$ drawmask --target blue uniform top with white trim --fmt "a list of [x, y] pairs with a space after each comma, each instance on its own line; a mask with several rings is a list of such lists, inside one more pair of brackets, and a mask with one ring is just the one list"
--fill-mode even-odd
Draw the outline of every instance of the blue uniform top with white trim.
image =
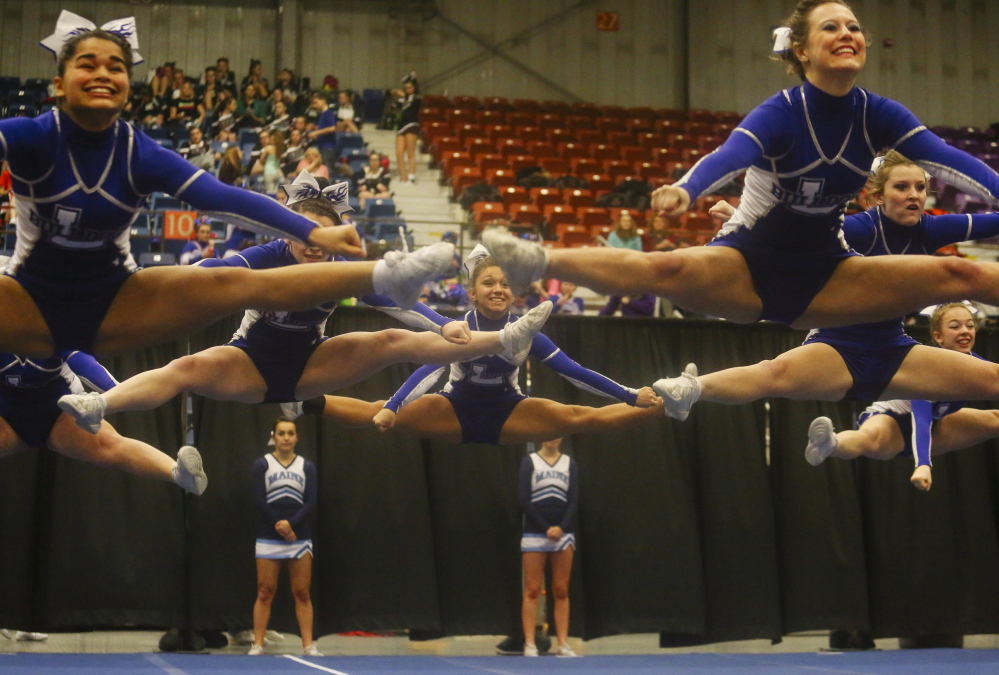
[[[847, 244], [857, 252], [865, 256], [900, 255], [930, 255], [944, 246], [965, 241], [988, 238], [999, 235], [999, 214], [951, 214], [935, 216], [923, 213], [918, 223], [911, 226], [901, 225], [886, 217], [879, 206], [862, 213], [845, 217], [843, 230]], [[817, 329], [810, 332], [808, 339], [819, 337], [886, 343], [904, 335], [903, 319], [899, 318], [890, 320], [832, 328]]]
[[307, 517], [315, 509], [318, 499], [318, 479], [315, 465], [299, 455], [285, 468], [272, 452], [255, 460], [252, 470], [253, 480], [252, 485], [254, 500], [260, 514], [257, 538], [284, 541], [283, 537], [276, 532], [275, 525], [282, 520], [288, 520], [298, 540], [311, 539]]
[[932, 174], [995, 205], [999, 205], [999, 174], [968, 154], [950, 146], [922, 125], [912, 113], [896, 102], [856, 87], [843, 97], [831, 96], [806, 81], [802, 85], [780, 92], [752, 111], [718, 149], [702, 158], [676, 185], [686, 189], [692, 200], [719, 187], [747, 169], [743, 196], [739, 207], [723, 229], [722, 234], [746, 227], [760, 246], [799, 255], [826, 255], [846, 250], [839, 222], [848, 202], [860, 192], [866, 182], [873, 159], [882, 150], [894, 148]]
[[267, 198], [225, 185], [119, 119], [107, 129], [96, 133], [82, 129], [66, 115], [57, 110], [36, 117], [0, 120], [0, 158], [9, 162], [18, 220], [17, 246], [7, 273], [14, 274], [25, 272], [40, 279], [68, 282], [99, 280], [136, 267], [129, 248], [129, 228], [149, 195], [156, 191], [167, 192], [218, 218], [253, 230], [306, 241], [317, 224]]
[[[518, 383], [519, 368], [522, 362], [512, 363], [499, 356], [483, 356], [467, 361], [451, 363], [449, 380], [442, 392], [471, 398], [480, 397], [486, 398], [505, 392], [521, 393]], [[567, 356], [547, 337], [540, 333], [535, 336], [529, 353], [579, 388], [601, 396], [616, 399], [634, 406], [637, 399], [637, 390], [625, 387], [594, 371], [588, 370]], [[436, 366], [422, 366], [415, 371], [384, 406], [395, 412], [431, 389], [446, 368]], [[492, 320], [473, 310], [464, 315], [472, 330], [497, 331], [518, 318], [508, 314], [500, 319]]]
[[518, 490], [519, 503], [525, 515], [523, 530], [525, 534], [546, 534], [550, 527], [559, 526], [566, 535], [572, 532], [572, 520], [578, 508], [579, 496], [579, 481], [578, 466], [574, 459], [565, 454], [561, 454], [554, 464], [550, 464], [536, 452], [526, 456], [522, 462], [519, 473]]

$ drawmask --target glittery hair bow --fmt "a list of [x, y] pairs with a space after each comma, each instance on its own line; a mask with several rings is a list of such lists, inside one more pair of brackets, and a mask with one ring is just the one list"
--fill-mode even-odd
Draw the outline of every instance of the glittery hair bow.
[[783, 26], [776, 28], [773, 32], [773, 37], [774, 41], [773, 50], [774, 53], [784, 53], [790, 51], [792, 48], [791, 37], [791, 27]]
[[290, 206], [298, 202], [312, 198], [323, 198], [329, 201], [338, 215], [354, 210], [348, 203], [348, 192], [349, 184], [345, 182], [330, 185], [325, 188], [320, 189], [318, 182], [308, 171], [304, 170], [296, 178], [294, 183], [283, 185], [288, 197], [285, 205]]
[[481, 244], [477, 244], [466, 257], [463, 263], [467, 276], [470, 279], [476, 266], [480, 261], [489, 256], [488, 250]]
[[[94, 23], [85, 18], [63, 9], [57, 20], [55, 32], [40, 42], [43, 47], [53, 52], [57, 58], [64, 44], [70, 39], [82, 33], [88, 32], [98, 29]], [[136, 23], [134, 17], [128, 17], [111, 21], [100, 26], [101, 29], [118, 35], [127, 41], [132, 50], [133, 64], [141, 63], [143, 59], [137, 51], [139, 46], [136, 29]]]

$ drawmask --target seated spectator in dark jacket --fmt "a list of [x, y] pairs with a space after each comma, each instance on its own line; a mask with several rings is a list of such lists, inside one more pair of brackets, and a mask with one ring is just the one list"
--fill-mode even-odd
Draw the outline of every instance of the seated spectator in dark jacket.
[[650, 317], [654, 315], [656, 300], [656, 296], [651, 294], [641, 294], [633, 296], [626, 296], [622, 297], [614, 296], [610, 298], [607, 303], [597, 314], [601, 316], [612, 316], [619, 308], [623, 317]]
[[575, 283], [565, 281], [561, 281], [559, 293], [550, 296], [549, 298], [555, 306], [555, 312], [559, 314], [579, 315], [583, 314], [585, 306], [584, 301], [580, 298], [573, 295], [577, 288]]

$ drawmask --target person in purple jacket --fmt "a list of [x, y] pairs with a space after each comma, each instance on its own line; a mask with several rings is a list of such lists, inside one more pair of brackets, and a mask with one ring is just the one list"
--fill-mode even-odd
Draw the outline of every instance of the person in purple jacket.
[[482, 240], [519, 293], [534, 279], [552, 277], [572, 281], [612, 296], [649, 292], [665, 297], [686, 310], [745, 323], [766, 319], [799, 328], [829, 327], [889, 319], [933, 304], [967, 299], [999, 305], [999, 265], [952, 258], [905, 256], [862, 257], [843, 242], [842, 219], [846, 206], [863, 187], [873, 158], [885, 149], [897, 149], [927, 171], [993, 205], [999, 205], [999, 174], [968, 154], [946, 144], [901, 104], [854, 86], [866, 62], [867, 39], [849, 6], [840, 0], [801, 0], [786, 26], [776, 32], [775, 52], [803, 82], [779, 93], [748, 114], [720, 148], [702, 158], [679, 182], [653, 192], [653, 209], [668, 217], [683, 214], [699, 196], [710, 193], [745, 171], [745, 188], [739, 208], [726, 226], [708, 246], [649, 253], [606, 248], [548, 250], [496, 230], [484, 231]]
[[[66, 395], [58, 403], [85, 429], [95, 432], [106, 414], [128, 410], [145, 410], [160, 406], [184, 391], [215, 399], [249, 403], [302, 401], [354, 383], [392, 364], [405, 361], [445, 365], [456, 359], [495, 355], [499, 359], [515, 360], [528, 350], [552, 308], [548, 302], [537, 308], [521, 321], [499, 332], [470, 331], [467, 323], [444, 318], [420, 303], [411, 310], [402, 310], [385, 297], [372, 294], [361, 296], [362, 300], [412, 326], [430, 330], [423, 332], [391, 329], [382, 331], [349, 333], [328, 338], [324, 335], [326, 322], [337, 306], [336, 301], [301, 311], [273, 311], [247, 310], [241, 325], [229, 343], [174, 360], [165, 366], [136, 375], [106, 394]], [[287, 189], [291, 208], [327, 228], [341, 224], [341, 214], [351, 208], [347, 205], [347, 182], [321, 188], [318, 180], [305, 171]], [[321, 249], [277, 239], [265, 245], [251, 247], [228, 259], [203, 259], [198, 265], [261, 269], [319, 265], [329, 258]]]
[[[389, 401], [368, 402], [346, 397], [326, 396], [281, 408], [286, 417], [304, 413], [321, 414], [352, 426], [369, 426], [373, 421], [382, 431], [395, 426], [417, 436], [455, 442], [497, 444], [540, 442], [576, 433], [591, 433], [616, 429], [655, 418], [661, 414], [660, 401], [649, 386], [638, 390], [625, 387], [573, 361], [548, 338], [540, 333], [534, 336], [530, 347], [513, 360], [487, 356], [450, 363], [448, 382], [439, 394], [426, 395], [445, 371], [445, 367], [425, 366], [417, 369]], [[510, 311], [514, 298], [501, 270], [480, 246], [465, 261], [470, 269], [470, 296], [475, 308], [465, 315], [470, 327], [484, 331], [502, 331], [521, 322]], [[616, 399], [622, 403], [598, 408], [563, 404], [547, 399], [523, 396], [518, 383], [519, 369], [530, 354], [578, 387], [595, 394]]]
[[57, 73], [53, 83], [59, 107], [38, 117], [0, 120], [0, 160], [8, 161], [17, 208], [18, 228], [15, 252], [0, 281], [0, 350], [38, 358], [73, 350], [98, 355], [120, 352], [183, 336], [224, 316], [251, 306], [267, 310], [305, 309], [330, 300], [375, 292], [387, 295], [406, 309], [418, 299], [423, 283], [448, 267], [454, 248], [441, 243], [407, 256], [387, 256], [386, 260], [263, 270], [177, 266], [138, 270], [129, 248], [129, 230], [152, 192], [167, 192], [214, 217], [265, 233], [276, 234], [329, 251], [362, 254], [355, 227], [324, 228], [262, 196], [228, 186], [163, 147], [119, 118], [128, 100], [136, 40], [134, 18], [117, 20], [99, 29], [82, 17], [63, 11], [55, 33], [42, 43], [57, 54]]

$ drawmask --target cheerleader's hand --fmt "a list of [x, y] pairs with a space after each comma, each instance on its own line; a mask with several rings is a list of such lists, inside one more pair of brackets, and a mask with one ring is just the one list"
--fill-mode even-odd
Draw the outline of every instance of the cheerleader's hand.
[[642, 387], [638, 392], [636, 400], [635, 407], [642, 408], [647, 408], [661, 406], [662, 404], [662, 400], [654, 391], [651, 387]]
[[735, 207], [723, 200], [715, 203], [709, 210], [708, 213], [717, 225], [725, 225], [735, 212]]
[[916, 468], [909, 481], [918, 489], [922, 491], [929, 491], [932, 483], [931, 471], [931, 467], [927, 465], [921, 465]]
[[558, 526], [552, 526], [547, 530], [546, 535], [549, 539], [553, 541], [557, 541], [561, 540], [564, 535], [562, 528]]
[[373, 421], [380, 431], [386, 431], [393, 427], [396, 421], [397, 414], [388, 408], [383, 408], [374, 416]]
[[691, 201], [690, 196], [686, 189], [670, 185], [664, 185], [652, 192], [652, 210], [662, 215], [668, 217], [680, 215], [688, 210]]
[[360, 238], [354, 225], [347, 224], [333, 227], [316, 227], [311, 231], [308, 243], [321, 248], [328, 253], [337, 253], [356, 258], [364, 259], [366, 257]]
[[452, 321], [441, 327], [441, 336], [446, 340], [451, 343], [459, 345], [464, 345], [469, 343], [471, 339], [471, 332], [469, 327], [467, 321]]

